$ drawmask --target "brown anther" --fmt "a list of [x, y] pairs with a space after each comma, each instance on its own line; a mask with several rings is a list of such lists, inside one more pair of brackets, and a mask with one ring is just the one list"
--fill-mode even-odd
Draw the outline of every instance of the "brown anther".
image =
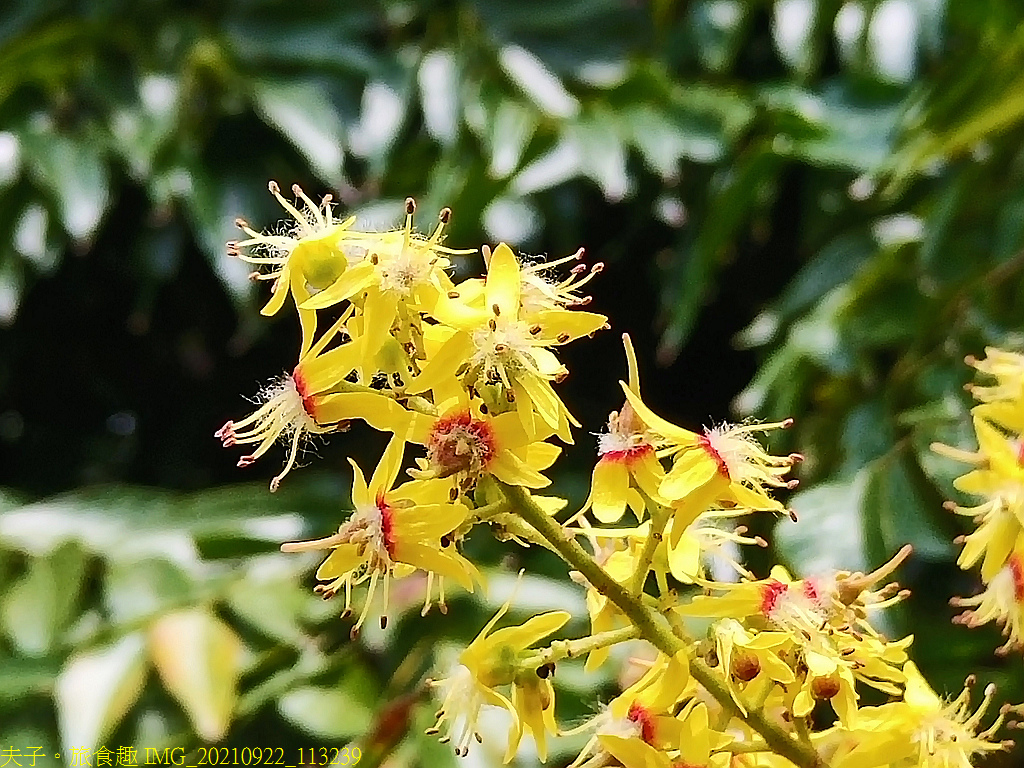
[[453, 486], [449, 491], [449, 499], [454, 502], [458, 497], [459, 493], [457, 488]]
[[431, 736], [438, 734], [440, 729], [436, 727], [429, 727], [424, 732], [425, 734]]
[[297, 196], [302, 196], [302, 191], [300, 185], [296, 183], [294, 183], [291, 188], [293, 193]]
[[509, 351], [509, 347], [507, 344], [500, 342], [494, 345], [494, 349], [495, 353], [499, 354], [503, 354]]
[[506, 401], [510, 403], [515, 403], [515, 394], [514, 390], [510, 389], [506, 389], [505, 392]]
[[439, 219], [440, 223], [447, 225], [450, 221], [452, 213], [451, 209], [447, 207], [443, 207], [439, 213]]
[[571, 337], [570, 334], [563, 332], [558, 335], [557, 340], [560, 343], [565, 343], [569, 341]]
[[228, 256], [234, 257], [240, 255], [239, 247], [237, 241], [231, 240], [233, 241], [227, 241], [225, 244]]
[[387, 628], [388, 620], [387, 615], [382, 615], [379, 620], [380, 628], [383, 630]]
[[954, 536], [953, 543], [957, 545], [964, 545], [967, 540], [967, 536], [962, 534], [955, 537]]
[[579, 275], [584, 273], [587, 271], [587, 267], [585, 264], [581, 264], [575, 266], [571, 268], [570, 272], [575, 275]]
[[481, 403], [479, 407], [480, 407], [480, 409], [481, 413], [486, 415], [489, 411], [487, 406], [486, 403]]
[[788, 481], [785, 485], [786, 488], [792, 490], [799, 486], [800, 481], [794, 478]]
[[493, 303], [491, 308], [493, 313], [496, 317], [500, 316], [501, 312], [500, 307], [497, 303]]
[[798, 516], [795, 510], [791, 509], [786, 510], [786, 511], [791, 521], [795, 523], [798, 522]]
[[973, 355], [969, 354], [964, 357], [964, 363], [969, 366], [974, 366], [977, 362], [977, 358]]
[[350, 638], [353, 642], [359, 637], [360, 631], [359, 627], [353, 626], [350, 631]]
[[256, 459], [253, 455], [249, 454], [250, 455], [245, 455], [239, 458], [236, 466], [240, 468], [248, 467], [254, 463]]
[[781, 423], [781, 428], [786, 429], [792, 427], [794, 423], [794, 418], [785, 418]]
[[664, 537], [664, 535], [660, 531], [656, 531], [652, 534], [654, 538], [657, 542], [663, 541]]
[[763, 537], [759, 536], [755, 536], [753, 539], [755, 545], [762, 548], [768, 548], [768, 543]]
[[604, 271], [605, 266], [603, 262], [597, 262], [592, 266], [591, 271], [594, 274], [598, 274]]
[[370, 254], [369, 260], [371, 264], [376, 265], [379, 263], [379, 256], [377, 253], [374, 253]]
[[322, 206], [326, 206], [333, 201], [333, 196], [331, 193], [327, 193], [322, 196], [321, 203]]
[[792, 453], [787, 457], [791, 463], [799, 463], [805, 461], [805, 456], [800, 453]]
[[456, 291], [452, 290], [447, 293], [448, 298], [453, 299], [459, 298], [459, 293]]
[[542, 327], [539, 325], [534, 325], [529, 328], [530, 335], [537, 335], [542, 331]]
[[542, 665], [536, 669], [537, 676], [542, 679], [546, 679], [552, 675], [555, 670], [555, 664], [549, 662]]
[[262, 274], [258, 271], [253, 271], [248, 274], [248, 279], [253, 282], [257, 282]]
[[489, 329], [493, 332], [496, 331], [496, 322], [494, 318], [490, 318], [488, 324]]
[[405, 203], [406, 215], [413, 215], [416, 209], [416, 205], [415, 200], [411, 197], [407, 197]]
[[948, 501], [943, 502], [942, 506], [945, 510], [950, 512], [955, 511], [957, 507], [956, 503], [950, 500], [946, 500]]
[[268, 183], [268, 188], [271, 193], [275, 195], [280, 194], [280, 188], [277, 182], [271, 179]]
[[555, 375], [554, 380], [557, 383], [561, 383], [567, 378], [569, 374], [567, 370], [564, 370]]
[[234, 222], [236, 227], [243, 229], [249, 228], [248, 222], [243, 218], [237, 217]]

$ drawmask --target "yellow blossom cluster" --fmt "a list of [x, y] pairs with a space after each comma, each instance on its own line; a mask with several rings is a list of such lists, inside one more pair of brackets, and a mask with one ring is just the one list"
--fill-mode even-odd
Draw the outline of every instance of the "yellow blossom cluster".
[[979, 500], [975, 506], [962, 506], [948, 501], [946, 506], [955, 513], [972, 519], [976, 527], [971, 533], [959, 539], [963, 546], [957, 563], [965, 570], [980, 565], [980, 574], [986, 588], [976, 597], [954, 599], [953, 604], [965, 608], [956, 621], [972, 627], [995, 621], [1002, 626], [1007, 639], [999, 652], [1024, 648], [1024, 356], [989, 347], [983, 359], [968, 358], [967, 362], [978, 370], [987, 382], [983, 385], [967, 385], [979, 403], [972, 410], [973, 427], [979, 447], [977, 451], [970, 452], [940, 444], [931, 446], [936, 452], [971, 465], [972, 469], [954, 481], [955, 488]]
[[[570, 640], [561, 636], [573, 616], [555, 610], [509, 624], [510, 599], [484, 627], [446, 674], [430, 681], [442, 701], [432, 731], [462, 755], [483, 738], [480, 715], [490, 707], [505, 710], [511, 722], [505, 760], [512, 760], [526, 734], [546, 761], [549, 738], [576, 732], [588, 736], [573, 768], [731, 768], [763, 766], [962, 768], [971, 758], [1005, 746], [993, 738], [1009, 709], [983, 724], [993, 691], [972, 711], [967, 691], [947, 703], [934, 694], [906, 654], [912, 639], [890, 640], [874, 629], [872, 615], [909, 595], [887, 579], [911, 552], [908, 546], [871, 574], [840, 572], [798, 579], [779, 567], [759, 579], [744, 566], [741, 545], [767, 546], [741, 520], [757, 510], [795, 517], [774, 494], [797, 485], [789, 475], [802, 456], [769, 454], [757, 436], [792, 422], [723, 424], [691, 432], [662, 417], [641, 398], [638, 362], [629, 336], [622, 336], [627, 364], [621, 405], [598, 438], [589, 497], [579, 511], [557, 520], [566, 501], [536, 494], [551, 483], [546, 473], [580, 425], [554, 388], [568, 375], [556, 348], [607, 327], [607, 317], [583, 309], [591, 300], [580, 291], [602, 268], [583, 264], [583, 251], [551, 262], [523, 258], [505, 244], [480, 248], [486, 274], [455, 283], [450, 276], [453, 257], [476, 254], [442, 244], [449, 209], [428, 236], [413, 231], [414, 202], [408, 199], [404, 227], [386, 232], [359, 231], [353, 218], [338, 219], [329, 196], [317, 203], [296, 187], [290, 201], [273, 182], [269, 187], [292, 221], [268, 234], [239, 221], [248, 239], [228, 244], [229, 254], [255, 265], [254, 279], [273, 284], [264, 315], [276, 314], [291, 296], [302, 332], [296, 367], [263, 390], [255, 412], [216, 431], [224, 446], [250, 446], [237, 463], [249, 466], [280, 441], [286, 448], [284, 468], [271, 482], [271, 491], [296, 467], [308, 442], [360, 420], [391, 437], [369, 480], [354, 461], [350, 515], [326, 537], [282, 545], [284, 551], [324, 551], [315, 589], [327, 599], [343, 591], [346, 617], [361, 600], [353, 638], [375, 607], [384, 629], [394, 581], [425, 574], [424, 614], [435, 601], [446, 612], [446, 585], [474, 590], [482, 576], [462, 550], [470, 531], [485, 526], [499, 539], [547, 547], [567, 561], [570, 578], [585, 589], [590, 632]], [[1023, 377], [1009, 402], [1005, 366], [992, 364], [1000, 385], [989, 390], [976, 418], [987, 429], [971, 487], [999, 497], [980, 510], [983, 526], [1021, 525], [1011, 487], [1020, 444], [997, 430], [1024, 427]], [[563, 660], [585, 656], [588, 670], [609, 663], [611, 647], [628, 642], [645, 643], [653, 652], [642, 676], [574, 729], [560, 725], [553, 678]], [[964, 550], [985, 556], [990, 586], [1014, 558], [1019, 544], [1001, 550], [995, 571], [987, 563], [1003, 533], [980, 535]], [[1008, 626], [1020, 637], [1019, 600]], [[979, 597], [978, 620], [993, 610]]]

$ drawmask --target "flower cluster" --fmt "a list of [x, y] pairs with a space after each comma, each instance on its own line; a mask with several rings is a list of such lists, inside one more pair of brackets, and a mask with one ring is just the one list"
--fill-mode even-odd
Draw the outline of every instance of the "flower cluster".
[[[552, 549], [570, 565], [569, 577], [585, 589], [590, 631], [574, 639], [559, 638], [572, 616], [556, 610], [500, 627], [512, 606], [507, 602], [461, 653], [453, 670], [430, 682], [442, 701], [433, 729], [461, 755], [483, 737], [479, 716], [488, 708], [502, 708], [511, 719], [506, 761], [528, 733], [545, 761], [550, 737], [576, 732], [588, 735], [574, 768], [704, 768], [734, 766], [968, 766], [973, 756], [1004, 748], [994, 737], [1008, 710], [983, 723], [992, 691], [972, 711], [967, 690], [948, 703], [934, 694], [907, 655], [912, 638], [890, 640], [877, 631], [871, 616], [909, 595], [888, 579], [911, 552], [908, 546], [871, 574], [840, 572], [796, 579], [778, 566], [759, 579], [743, 564], [742, 545], [767, 546], [742, 523], [754, 511], [796, 518], [775, 494], [797, 485], [790, 473], [802, 456], [770, 454], [758, 437], [792, 422], [723, 424], [692, 431], [663, 418], [641, 397], [638, 362], [629, 336], [623, 336], [626, 361], [621, 403], [598, 438], [590, 493], [582, 509], [558, 521], [566, 501], [534, 493], [550, 484], [547, 472], [579, 425], [555, 388], [568, 374], [556, 348], [608, 327], [606, 317], [583, 309], [591, 300], [580, 292], [602, 267], [583, 263], [583, 252], [549, 262], [521, 258], [506, 244], [481, 248], [486, 275], [454, 283], [449, 274], [453, 258], [477, 253], [443, 245], [448, 208], [428, 236], [413, 231], [414, 201], [409, 199], [403, 228], [385, 232], [360, 231], [352, 218], [338, 220], [329, 197], [317, 204], [295, 186], [295, 203], [269, 188], [294, 221], [270, 235], [239, 222], [248, 239], [228, 244], [229, 253], [259, 267], [253, 278], [273, 283], [264, 314], [276, 314], [291, 296], [302, 329], [296, 368], [265, 388], [256, 411], [216, 432], [225, 446], [250, 445], [238, 465], [249, 466], [280, 441], [286, 446], [284, 469], [270, 482], [273, 491], [297, 464], [308, 441], [361, 421], [391, 437], [369, 480], [354, 461], [350, 516], [324, 538], [283, 544], [284, 551], [324, 551], [316, 591], [329, 599], [344, 590], [344, 616], [357, 612], [353, 638], [373, 611], [386, 627], [394, 581], [425, 574], [424, 614], [435, 602], [446, 612], [446, 586], [474, 589], [481, 577], [461, 546], [473, 529], [485, 525], [500, 539]], [[969, 621], [1004, 620], [1015, 644], [1021, 635], [1020, 442], [1016, 437], [1024, 422], [1024, 362], [991, 356], [985, 368], [999, 383], [981, 392], [976, 417], [983, 449], [969, 457], [979, 468], [961, 480], [963, 489], [987, 495], [986, 504], [969, 512], [982, 520], [965, 549], [965, 565], [981, 559], [989, 588]], [[612, 646], [629, 641], [647, 642], [654, 653], [643, 675], [575, 729], [560, 726], [553, 677], [563, 659], [585, 657], [588, 670], [608, 663]]]
[[965, 608], [956, 620], [972, 627], [995, 621], [1003, 627], [1007, 639], [1000, 652], [1024, 648], [1024, 356], [988, 347], [985, 359], [966, 359], [991, 383], [967, 386], [979, 403], [972, 410], [972, 421], [979, 448], [975, 453], [940, 444], [931, 446], [938, 453], [970, 464], [973, 468], [954, 482], [957, 489], [980, 500], [975, 506], [962, 506], [948, 501], [946, 506], [955, 513], [972, 519], [976, 529], [959, 540], [963, 545], [957, 564], [965, 570], [980, 564], [980, 574], [986, 588], [976, 597], [954, 599], [954, 605]]

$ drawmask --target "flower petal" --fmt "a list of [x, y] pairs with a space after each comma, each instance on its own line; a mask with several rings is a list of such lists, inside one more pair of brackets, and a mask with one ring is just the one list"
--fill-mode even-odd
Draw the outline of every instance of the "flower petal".
[[508, 245], [500, 243], [491, 254], [485, 285], [486, 311], [491, 312], [496, 305], [502, 314], [512, 318], [518, 317], [520, 304], [521, 279], [519, 262]]

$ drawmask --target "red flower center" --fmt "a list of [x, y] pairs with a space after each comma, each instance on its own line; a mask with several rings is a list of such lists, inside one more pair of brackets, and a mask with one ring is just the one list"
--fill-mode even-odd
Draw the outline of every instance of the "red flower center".
[[788, 589], [788, 585], [776, 580], [771, 580], [762, 587], [761, 613], [766, 616], [771, 614], [777, 605], [780, 598], [785, 594]]
[[634, 701], [628, 710], [627, 719], [632, 722], [637, 723], [640, 727], [640, 737], [646, 743], [653, 746], [654, 741], [656, 734], [656, 721], [654, 716], [649, 710], [638, 703]]
[[432, 429], [427, 442], [428, 460], [443, 478], [461, 472], [476, 474], [485, 470], [497, 451], [494, 434], [490, 424], [486, 421], [473, 418], [468, 410], [439, 418]]
[[303, 408], [309, 417], [315, 419], [315, 405], [312, 394], [308, 390], [308, 385], [303, 374], [297, 366], [293, 372], [292, 379], [297, 392], [301, 397]]
[[1007, 564], [1013, 579], [1015, 600], [1019, 603], [1024, 603], [1024, 564], [1019, 554], [1012, 554], [1009, 558]]
[[653, 446], [646, 444], [640, 444], [624, 449], [608, 451], [602, 454], [600, 460], [607, 460], [615, 462], [621, 462], [630, 465], [638, 459], [648, 454], [652, 454], [654, 450]]
[[712, 442], [710, 432], [706, 429], [704, 433], [698, 437], [698, 445], [716, 462], [718, 472], [727, 479], [731, 479], [727, 463], [724, 458]]
[[386, 501], [383, 493], [378, 493], [376, 500], [376, 505], [380, 513], [381, 519], [381, 533], [384, 546], [389, 556], [393, 559], [395, 558], [396, 542], [396, 537], [394, 527], [393, 508]]

